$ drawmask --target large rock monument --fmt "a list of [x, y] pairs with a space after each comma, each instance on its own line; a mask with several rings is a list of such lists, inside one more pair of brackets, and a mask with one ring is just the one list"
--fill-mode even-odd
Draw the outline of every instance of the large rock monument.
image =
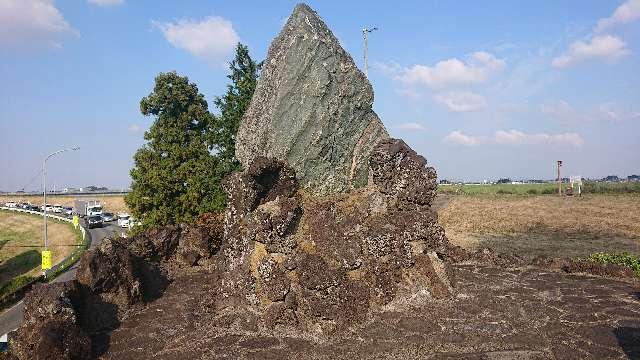
[[[255, 94], [239, 129], [236, 152], [245, 169], [228, 176], [223, 183], [229, 202], [223, 214], [204, 214], [193, 224], [161, 226], [129, 238], [105, 239], [100, 246], [83, 254], [75, 281], [38, 286], [26, 296], [24, 324], [11, 338], [12, 357], [20, 359], [103, 359], [332, 358], [431, 358], [435, 352], [447, 358], [543, 359], [556, 354], [572, 355], [589, 344], [601, 342], [612, 352], [615, 335], [627, 353], [636, 355], [635, 340], [640, 334], [634, 329], [638, 302], [630, 284], [593, 281], [527, 268], [520, 257], [495, 254], [487, 249], [473, 254], [449, 244], [432, 205], [436, 192], [436, 173], [423, 158], [401, 140], [390, 138], [372, 108], [372, 87], [316, 13], [304, 4], [297, 6], [271, 47]], [[608, 337], [579, 328], [581, 319], [593, 319], [617, 331]], [[579, 264], [542, 260], [537, 263], [569, 272]], [[584, 294], [600, 299], [583, 300]], [[595, 347], [586, 353], [600, 354]]]
[[246, 168], [258, 156], [279, 159], [292, 167], [303, 187], [314, 194], [326, 194], [344, 192], [367, 184], [368, 160], [376, 144], [388, 137], [386, 130], [372, 108], [373, 98], [372, 87], [364, 75], [356, 66], [352, 58], [341, 46], [338, 40], [313, 10], [305, 4], [298, 4], [281, 32], [271, 44], [252, 102], [246, 113], [237, 135], [236, 155]]

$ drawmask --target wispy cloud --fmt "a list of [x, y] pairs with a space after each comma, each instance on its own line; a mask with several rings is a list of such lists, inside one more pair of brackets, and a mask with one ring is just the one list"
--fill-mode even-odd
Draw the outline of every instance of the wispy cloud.
[[569, 50], [564, 54], [553, 59], [552, 65], [560, 68], [567, 67], [589, 59], [603, 59], [609, 61], [614, 61], [630, 53], [630, 51], [623, 40], [615, 36], [608, 35], [594, 37], [588, 41], [577, 41], [571, 44]]
[[202, 20], [184, 19], [178, 21], [174, 23], [160, 22], [153, 22], [162, 32], [166, 40], [175, 47], [185, 50], [195, 56], [208, 62], [213, 65], [222, 64], [225, 57], [231, 53], [239, 40], [239, 37], [230, 21], [218, 16], [209, 16]]
[[611, 102], [606, 102], [593, 105], [579, 110], [564, 100], [548, 100], [539, 105], [539, 109], [541, 113], [549, 116], [553, 119], [563, 123], [578, 123], [602, 121], [607, 122], [617, 122], [624, 121], [636, 118], [639, 113], [617, 103]]
[[0, 3], [0, 47], [26, 47], [45, 44], [51, 47], [60, 47], [62, 37], [66, 34], [77, 34], [55, 6], [52, 0], [2, 0]]
[[128, 130], [135, 133], [136, 132], [138, 132], [142, 130], [142, 127], [138, 124], [131, 124], [130, 126], [129, 124]]
[[400, 124], [396, 126], [397, 129], [405, 131], [426, 131], [427, 129], [425, 126], [419, 123], [415, 122], [406, 122]]
[[596, 32], [602, 32], [610, 28], [618, 25], [623, 24], [629, 23], [636, 20], [640, 18], [640, 0], [628, 0], [618, 7], [611, 16], [604, 18], [599, 20], [595, 29]]
[[87, 0], [88, 3], [102, 7], [106, 7], [120, 5], [124, 3], [124, 0]]
[[424, 65], [418, 64], [408, 67], [403, 67], [396, 63], [384, 64], [378, 64], [377, 66], [380, 70], [407, 85], [425, 85], [431, 88], [442, 88], [450, 85], [471, 84], [485, 81], [491, 74], [502, 70], [505, 66], [505, 60], [496, 58], [494, 55], [486, 52], [480, 51], [472, 54], [466, 59], [462, 60], [455, 58], [440, 61], [433, 65]]
[[488, 137], [468, 135], [458, 131], [453, 131], [444, 138], [444, 142], [452, 144], [468, 146], [473, 146], [485, 144], [512, 145], [565, 145], [577, 147], [583, 145], [584, 141], [580, 135], [576, 133], [564, 133], [554, 134], [540, 133], [530, 134], [516, 130], [500, 131], [495, 132], [493, 136]]
[[450, 112], [471, 112], [483, 110], [487, 104], [483, 96], [469, 92], [450, 92], [442, 94], [437, 94], [435, 97], [435, 101], [440, 104], [445, 106]]

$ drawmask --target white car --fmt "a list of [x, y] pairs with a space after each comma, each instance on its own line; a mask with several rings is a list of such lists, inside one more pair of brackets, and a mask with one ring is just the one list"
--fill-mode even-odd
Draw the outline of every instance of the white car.
[[17, 203], [12, 201], [10, 202], [6, 202], [4, 205], [5, 207], [10, 208], [15, 208], [17, 207]]
[[42, 211], [51, 212], [53, 211], [53, 205], [49, 204], [44, 204], [46, 205], [42, 205], [41, 208]]
[[129, 228], [131, 223], [131, 217], [129, 214], [123, 213], [122, 214], [118, 214], [118, 218], [117, 223], [119, 227], [125, 228]]
[[103, 212], [103, 210], [102, 206], [98, 205], [93, 205], [91, 206], [87, 206], [86, 213], [87, 216], [101, 216]]
[[57, 204], [52, 207], [51, 211], [55, 213], [63, 213], [64, 209], [63, 209], [62, 205]]

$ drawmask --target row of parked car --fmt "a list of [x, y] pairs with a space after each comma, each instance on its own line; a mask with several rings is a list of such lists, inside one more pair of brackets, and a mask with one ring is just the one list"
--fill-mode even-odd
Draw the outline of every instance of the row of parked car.
[[46, 205], [39, 206], [25, 202], [21, 203], [12, 202], [8, 202], [3, 205], [9, 208], [18, 208], [26, 210], [44, 212], [45, 210], [49, 213], [53, 213], [62, 214], [70, 216], [73, 214], [73, 208], [60, 205], [44, 204]]
[[71, 217], [75, 214], [79, 214], [82, 218], [83, 214], [88, 214], [85, 218], [87, 227], [92, 228], [101, 227], [107, 224], [117, 221], [117, 226], [124, 228], [129, 228], [141, 223], [128, 214], [124, 213], [116, 215], [110, 212], [103, 212], [103, 208], [98, 204], [91, 204], [81, 211], [76, 212], [73, 208], [55, 204], [54, 205], [48, 204], [39, 206], [28, 203], [7, 202], [3, 205], [8, 208], [16, 208], [33, 211], [52, 213], [64, 215]]
[[98, 215], [92, 215], [86, 217], [86, 223], [88, 228], [92, 228], [101, 227], [107, 223], [111, 223], [117, 220], [117, 226], [124, 228], [130, 228], [140, 223], [131, 216], [129, 214], [123, 213], [116, 215], [109, 212], [105, 212]]

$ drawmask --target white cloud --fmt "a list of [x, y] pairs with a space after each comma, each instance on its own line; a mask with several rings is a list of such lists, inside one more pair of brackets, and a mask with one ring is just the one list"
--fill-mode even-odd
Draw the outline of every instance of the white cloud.
[[439, 61], [435, 65], [431, 66], [417, 64], [407, 68], [394, 63], [388, 65], [380, 64], [376, 66], [387, 74], [391, 74], [398, 80], [406, 84], [411, 85], [415, 84], [424, 85], [434, 88], [440, 88], [448, 85], [477, 83], [485, 81], [491, 74], [502, 70], [505, 65], [505, 61], [494, 56], [486, 52], [475, 52], [468, 57], [465, 61], [455, 58]]
[[398, 128], [396, 129], [407, 131], [426, 131], [427, 129], [425, 126], [419, 123], [413, 122], [405, 122], [407, 123], [402, 123], [395, 127]]
[[529, 134], [516, 130], [510, 130], [508, 131], [497, 131], [494, 136], [493, 140], [498, 144], [511, 144], [515, 145], [528, 144], [551, 144], [564, 145], [579, 146], [583, 144], [584, 140], [576, 133], [548, 134], [544, 133], [534, 134]]
[[87, 0], [88, 3], [102, 7], [107, 7], [111, 6], [120, 5], [124, 3], [124, 0]]
[[59, 11], [54, 5], [52, 0], [0, 0], [0, 47], [28, 46], [36, 44], [44, 44], [54, 47], [59, 47], [62, 35], [75, 32]]
[[485, 108], [487, 104], [483, 96], [469, 92], [447, 92], [449, 93], [439, 94], [435, 96], [435, 101], [447, 107], [448, 110], [452, 112], [468, 112], [479, 111]]
[[597, 24], [596, 28], [596, 32], [601, 32], [606, 30], [616, 25], [629, 23], [640, 18], [640, 0], [628, 0], [618, 7], [610, 17], [600, 19]]
[[500, 130], [495, 132], [492, 137], [485, 137], [468, 135], [458, 131], [453, 131], [444, 138], [445, 142], [459, 145], [472, 146], [484, 144], [513, 145], [567, 145], [577, 147], [582, 145], [584, 141], [580, 135], [576, 133], [571, 133], [549, 134], [544, 133], [530, 134], [515, 130], [504, 131]]
[[541, 113], [548, 115], [554, 119], [565, 123], [578, 122], [582, 123], [587, 122], [601, 121], [610, 122], [617, 122], [635, 118], [638, 113], [617, 103], [611, 102], [602, 103], [586, 107], [579, 110], [575, 108], [563, 100], [550, 100], [540, 104], [539, 108]]
[[570, 66], [587, 59], [602, 59], [610, 61], [616, 60], [630, 53], [630, 50], [626, 47], [626, 43], [618, 37], [610, 35], [603, 35], [592, 38], [589, 42], [577, 41], [571, 44], [569, 50], [564, 54], [552, 60], [552, 65], [559, 68]]
[[211, 16], [199, 21], [188, 19], [184, 19], [174, 23], [164, 23], [154, 22], [164, 34], [165, 39], [177, 48], [183, 49], [189, 52], [195, 56], [213, 64], [219, 64], [234, 48], [239, 40], [239, 36], [235, 31], [231, 22], [221, 17]]
[[131, 124], [128, 128], [128, 130], [135, 133], [136, 132], [138, 132], [143, 129], [142, 128], [140, 125], [136, 124]]
[[579, 120], [580, 116], [576, 110], [569, 104], [563, 100], [551, 100], [540, 104], [539, 108], [542, 113], [562, 122], [570, 122]]
[[476, 137], [464, 134], [462, 132], [455, 130], [457, 131], [453, 131], [444, 138], [444, 141], [448, 143], [462, 145], [470, 146], [477, 145], [483, 143], [483, 139], [479, 137]]

